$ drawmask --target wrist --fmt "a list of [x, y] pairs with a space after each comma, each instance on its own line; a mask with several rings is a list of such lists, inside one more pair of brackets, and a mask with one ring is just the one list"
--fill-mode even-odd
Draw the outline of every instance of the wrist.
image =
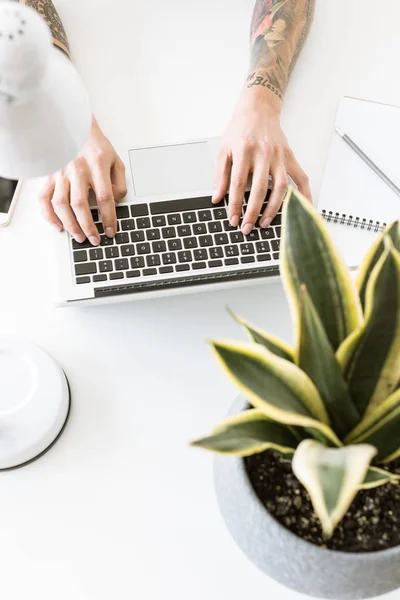
[[273, 117], [279, 119], [282, 111], [282, 100], [275, 95], [272, 91], [265, 87], [260, 86], [256, 87], [248, 88], [246, 84], [243, 88], [239, 98], [237, 109], [245, 108], [256, 112], [269, 113]]
[[265, 72], [252, 72], [248, 77], [243, 87], [241, 96], [248, 101], [252, 101], [257, 104], [260, 109], [264, 106], [264, 110], [270, 111], [280, 115], [282, 109], [283, 95], [278, 83], [275, 79]]

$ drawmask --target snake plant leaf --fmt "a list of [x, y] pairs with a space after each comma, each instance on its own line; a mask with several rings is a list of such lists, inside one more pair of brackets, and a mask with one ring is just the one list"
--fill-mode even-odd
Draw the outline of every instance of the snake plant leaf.
[[291, 188], [284, 203], [283, 214], [283, 239], [281, 255], [281, 271], [289, 300], [291, 304], [295, 322], [298, 320], [298, 314], [300, 287], [303, 283], [307, 286], [308, 292], [319, 315], [330, 342], [335, 350], [348, 336], [362, 324], [362, 316], [361, 305], [355, 285], [345, 264], [333, 245], [323, 221], [309, 202], [298, 192]]
[[231, 315], [245, 330], [252, 341], [263, 346], [278, 356], [292, 362], [294, 361], [294, 354], [292, 348], [284, 342], [254, 326], [236, 315], [232, 310], [228, 308], [228, 311]]
[[314, 510], [321, 523], [324, 537], [328, 539], [332, 537], [335, 528], [342, 519], [349, 508], [361, 485], [365, 480], [369, 466], [376, 453], [376, 449], [372, 446], [365, 444], [355, 445], [339, 448], [329, 448], [311, 439], [307, 439], [300, 443], [295, 453], [292, 464], [294, 473], [307, 490], [310, 496]]
[[298, 335], [295, 361], [299, 368], [306, 373], [316, 386], [327, 410], [333, 430], [334, 430], [342, 440], [359, 422], [360, 418], [350, 395], [334, 352], [317, 312], [305, 286], [301, 286]]
[[400, 439], [399, 435], [400, 427], [400, 391], [399, 389], [392, 393], [377, 409], [367, 415], [355, 429], [350, 434], [346, 439], [346, 443], [372, 443], [378, 450], [377, 460], [381, 462], [388, 463], [400, 456]]
[[292, 455], [299, 442], [289, 427], [273, 421], [266, 416], [260, 409], [249, 409], [222, 422], [215, 428], [211, 435], [192, 442], [192, 446], [201, 447], [219, 453], [232, 455], [247, 456], [262, 452], [268, 449], [273, 449], [285, 454]]
[[367, 285], [372, 272], [385, 250], [385, 237], [388, 236], [391, 238], [393, 245], [397, 251], [400, 251], [400, 226], [399, 221], [395, 221], [381, 233], [371, 247], [359, 268], [357, 275], [356, 282], [359, 292], [361, 303], [364, 310], [365, 306]]
[[341, 442], [329, 426], [329, 419], [322, 401], [313, 383], [297, 366], [275, 355], [264, 347], [252, 344], [240, 344], [232, 342], [214, 341], [212, 344], [217, 357], [226, 372], [248, 399], [251, 404], [262, 411], [267, 417], [284, 424], [304, 427], [310, 430], [311, 435], [323, 440], [327, 444], [340, 446]]
[[391, 473], [382, 469], [375, 467], [370, 467], [365, 478], [363, 483], [359, 487], [359, 489], [370, 489], [378, 487], [394, 481], [398, 481], [398, 476], [394, 475]]
[[374, 411], [393, 391], [397, 386], [399, 380], [400, 366], [400, 257], [387, 236], [386, 241], [388, 248], [379, 260], [370, 277], [367, 288], [365, 322], [363, 326], [346, 340], [338, 350], [337, 355], [340, 364], [352, 398], [361, 417]]

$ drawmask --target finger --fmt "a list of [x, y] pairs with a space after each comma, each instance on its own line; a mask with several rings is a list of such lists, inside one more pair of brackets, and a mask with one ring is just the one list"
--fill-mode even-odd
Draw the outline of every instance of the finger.
[[292, 153], [289, 163], [288, 161], [287, 172], [292, 178], [301, 193], [310, 201], [312, 201], [312, 196], [308, 177], [299, 164]]
[[54, 210], [57, 216], [63, 224], [64, 228], [71, 234], [78, 243], [82, 243], [85, 241], [85, 237], [75, 217], [70, 205], [70, 187], [69, 180], [63, 175], [59, 175], [57, 178], [52, 202]]
[[232, 160], [228, 153], [223, 152], [218, 155], [215, 171], [214, 178], [214, 188], [212, 198], [212, 202], [216, 204], [221, 201], [227, 192], [228, 191], [229, 181], [231, 173], [232, 164]]
[[107, 237], [114, 237], [117, 230], [117, 226], [116, 209], [111, 179], [110, 167], [105, 167], [98, 165], [92, 166], [92, 185], [101, 214], [104, 231]]
[[250, 155], [246, 154], [238, 154], [233, 156], [233, 161], [229, 194], [228, 217], [231, 225], [234, 227], [238, 226], [240, 219], [242, 206], [250, 169]]
[[262, 160], [256, 167], [253, 174], [253, 178], [250, 196], [245, 215], [243, 219], [242, 231], [246, 236], [251, 232], [260, 214], [262, 205], [268, 193], [270, 164], [269, 161]]
[[55, 213], [53, 208], [52, 201], [53, 196], [55, 188], [55, 181], [53, 176], [49, 176], [44, 180], [40, 191], [39, 200], [42, 212], [45, 220], [60, 232], [63, 228], [62, 223]]
[[288, 189], [288, 179], [286, 171], [282, 163], [272, 171], [273, 183], [272, 191], [266, 208], [261, 218], [260, 223], [261, 227], [265, 228], [269, 227], [281, 206]]
[[89, 204], [89, 189], [90, 187], [86, 172], [74, 170], [70, 174], [70, 201], [71, 207], [80, 226], [85, 236], [88, 238], [92, 245], [97, 246], [100, 242], [100, 236], [96, 226], [95, 226]]
[[115, 201], [118, 202], [127, 196], [127, 191], [125, 171], [125, 166], [121, 159], [117, 156], [114, 164], [111, 170], [111, 180], [114, 198]]

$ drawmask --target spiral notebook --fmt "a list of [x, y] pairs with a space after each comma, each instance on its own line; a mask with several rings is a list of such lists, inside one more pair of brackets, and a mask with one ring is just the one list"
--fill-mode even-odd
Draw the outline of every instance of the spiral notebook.
[[[384, 227], [400, 217], [400, 199], [341, 138], [338, 134], [334, 131], [318, 205], [318, 209], [326, 221], [334, 241], [350, 267], [357, 267], [375, 238]], [[400, 107], [346, 97], [340, 103], [336, 123], [393, 182], [400, 187]]]

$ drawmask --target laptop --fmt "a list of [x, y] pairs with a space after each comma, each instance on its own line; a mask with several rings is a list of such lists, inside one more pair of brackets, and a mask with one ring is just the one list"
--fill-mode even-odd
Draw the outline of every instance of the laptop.
[[[127, 198], [117, 206], [118, 231], [114, 239], [107, 238], [104, 234], [99, 211], [93, 206], [92, 213], [101, 237], [101, 244], [94, 248], [87, 240], [80, 245], [67, 234], [55, 234], [55, 258], [57, 262], [57, 303], [65, 305], [95, 304], [140, 299], [187, 292], [213, 290], [223, 286], [246, 285], [262, 282], [279, 275], [279, 249], [281, 234], [281, 212], [277, 214], [270, 228], [262, 229], [257, 226], [247, 237], [242, 234], [239, 227], [231, 227], [227, 217], [228, 196], [216, 206], [211, 203], [212, 186], [218, 138], [169, 145], [134, 148], [129, 151], [129, 165], [126, 178], [132, 177]], [[245, 212], [249, 195], [247, 191], [242, 208]], [[264, 212], [270, 190], [260, 211]]]

